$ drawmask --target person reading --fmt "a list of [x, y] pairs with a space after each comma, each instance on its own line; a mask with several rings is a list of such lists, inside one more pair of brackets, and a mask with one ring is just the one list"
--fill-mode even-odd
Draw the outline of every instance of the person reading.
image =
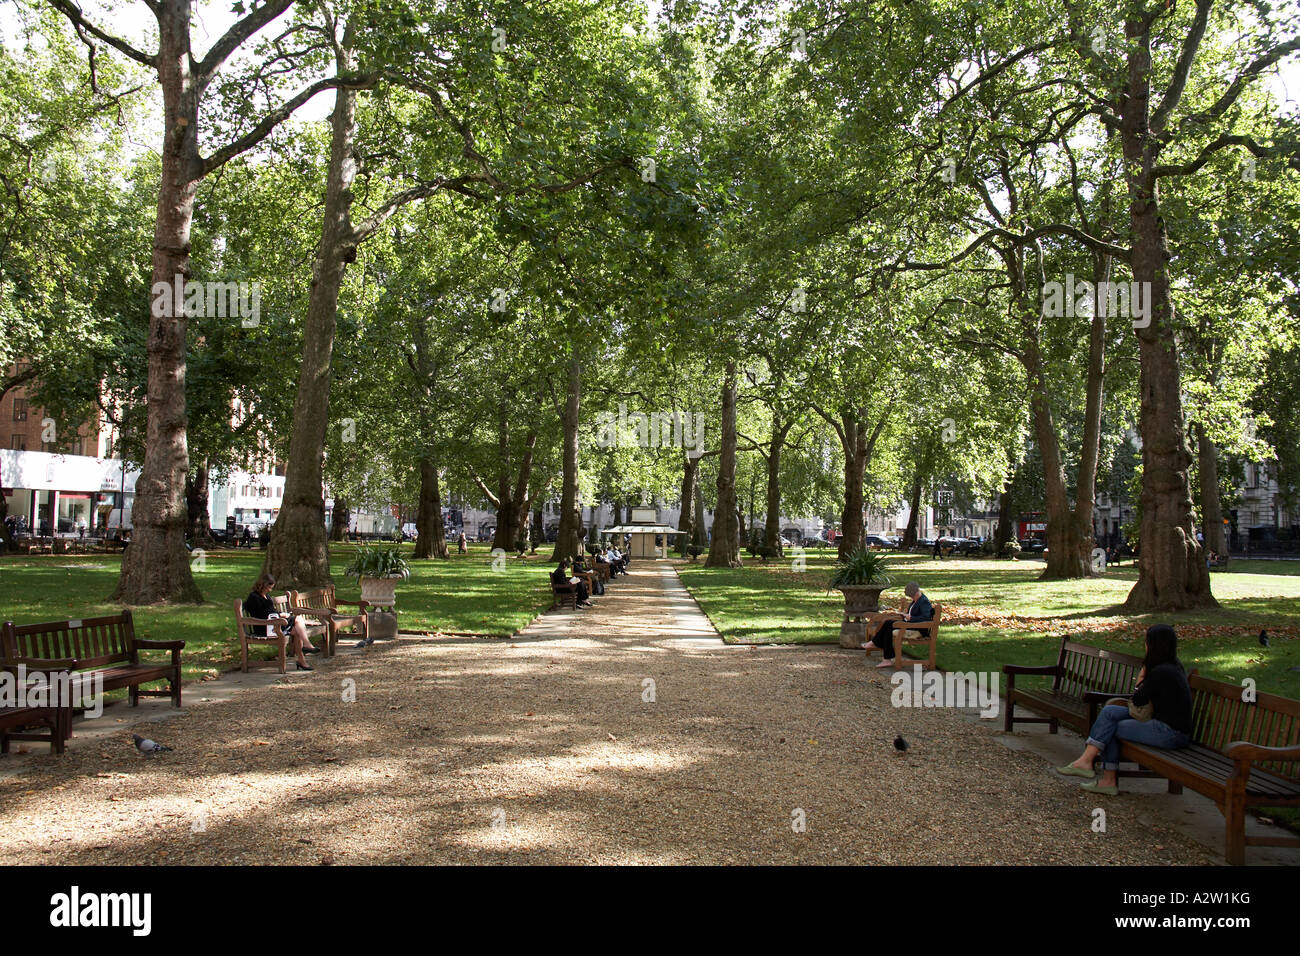
[[933, 606], [916, 581], [907, 582], [904, 590], [911, 603], [907, 612], [885, 620], [881, 625], [875, 636], [864, 645], [869, 655], [871, 650], [879, 648], [882, 652], [883, 658], [882, 662], [876, 665], [877, 669], [892, 667], [894, 663], [894, 629], [904, 629], [908, 622], [927, 622], [933, 620], [934, 614]]
[[[274, 576], [264, 571], [256, 581], [253, 589], [243, 603], [245, 614], [253, 618], [276, 621], [282, 632], [288, 639], [288, 649], [296, 659], [297, 670], [310, 671], [314, 669], [306, 663], [304, 653], [319, 653], [319, 649], [310, 642], [304, 620], [299, 616], [277, 612], [274, 603], [268, 596], [275, 583]], [[263, 636], [267, 635], [268, 625], [254, 625], [255, 630]]]

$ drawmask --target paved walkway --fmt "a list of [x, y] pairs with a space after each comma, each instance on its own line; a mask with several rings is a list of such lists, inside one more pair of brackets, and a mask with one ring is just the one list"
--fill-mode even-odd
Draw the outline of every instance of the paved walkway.
[[[547, 613], [513, 639], [404, 638], [362, 651], [345, 650], [310, 673], [279, 675], [233, 693], [219, 693], [216, 684], [188, 688], [186, 711], [173, 716], [162, 701], [107, 711], [104, 736], [79, 735], [67, 755], [11, 758], [20, 771], [0, 778], [0, 863], [473, 863], [1213, 863], [1220, 857], [1167, 826], [1142, 795], [1106, 801], [1107, 832], [1092, 831], [1096, 803], [1039, 757], [998, 744], [999, 723], [967, 719], [948, 710], [893, 708], [889, 676], [865, 665], [861, 653], [826, 647], [731, 647], [722, 645], [667, 563], [639, 562], [589, 611]], [[134, 752], [128, 734], [137, 729], [175, 747], [175, 752], [148, 759]], [[903, 756], [891, 744], [900, 732], [912, 743]]]

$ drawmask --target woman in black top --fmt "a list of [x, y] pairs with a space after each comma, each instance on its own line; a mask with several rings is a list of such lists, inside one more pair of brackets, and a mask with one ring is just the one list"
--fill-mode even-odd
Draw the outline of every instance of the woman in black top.
[[[1146, 652], [1131, 705], [1109, 705], [1103, 708], [1091, 730], [1083, 754], [1073, 763], [1056, 769], [1062, 774], [1091, 778], [1095, 777], [1094, 762], [1101, 755], [1103, 773], [1101, 780], [1082, 784], [1084, 790], [1116, 796], [1120, 741], [1125, 740], [1161, 748], [1174, 749], [1189, 746], [1192, 727], [1192, 697], [1186, 674], [1176, 654], [1177, 638], [1171, 625], [1153, 625], [1146, 634]], [[1133, 710], [1151, 710], [1149, 719], [1134, 717]]]
[[[320, 653], [309, 640], [305, 624], [302, 618], [291, 614], [287, 615], [277, 612], [269, 594], [275, 583], [274, 576], [264, 571], [257, 580], [252, 591], [244, 602], [244, 610], [249, 617], [266, 620], [280, 619], [279, 624], [282, 632], [289, 638], [288, 648], [296, 658], [297, 669], [308, 671], [314, 669], [306, 663], [304, 653]], [[255, 625], [264, 637], [267, 629], [265, 625]]]

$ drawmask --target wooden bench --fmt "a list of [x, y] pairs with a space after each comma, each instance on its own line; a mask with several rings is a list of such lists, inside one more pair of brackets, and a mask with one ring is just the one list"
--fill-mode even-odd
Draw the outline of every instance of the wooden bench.
[[[1133, 692], [1142, 663], [1142, 658], [1075, 642], [1067, 634], [1062, 640], [1056, 664], [1043, 666], [1003, 665], [1002, 672], [1007, 677], [1004, 729], [1012, 732], [1015, 723], [1048, 723], [1050, 733], [1056, 734], [1061, 723], [1085, 735], [1095, 721], [1099, 708], [1107, 698], [1129, 695]], [[1051, 688], [1025, 688], [1016, 686], [1016, 676], [1052, 676]], [[1037, 717], [1015, 716], [1016, 703], [1042, 716]]]
[[1188, 676], [1193, 698], [1192, 745], [1182, 749], [1160, 749], [1126, 741], [1121, 744], [1121, 756], [1168, 780], [1170, 793], [1180, 793], [1184, 786], [1213, 800], [1225, 818], [1225, 857], [1228, 864], [1239, 865], [1245, 863], [1245, 846], [1300, 846], [1300, 837], [1253, 837], [1245, 834], [1245, 811], [1247, 807], [1300, 807], [1300, 701], [1260, 692], [1254, 702], [1242, 701], [1242, 686], [1204, 678], [1193, 672]]
[[[895, 648], [894, 663], [895, 670], [901, 669], [905, 660], [901, 649], [906, 645], [928, 644], [928, 658], [925, 666], [933, 669], [936, 665], [937, 635], [942, 613], [942, 604], [933, 604], [933, 619], [926, 622], [906, 622], [901, 620], [900, 614], [869, 612], [866, 616], [868, 620], [867, 639], [872, 640], [886, 620], [894, 620], [893, 639]], [[904, 598], [901, 613], [905, 613], [912, 603], [911, 599]]]
[[[324, 635], [322, 652], [326, 657], [335, 655], [339, 633], [346, 632], [365, 640], [368, 635], [368, 618], [366, 612], [369, 602], [362, 600], [354, 602], [337, 599], [334, 584], [324, 587], [300, 591], [291, 589], [288, 593], [288, 612], [301, 616], [307, 620], [309, 637], [314, 636], [313, 631]], [[338, 608], [341, 604], [358, 607], [358, 612], [354, 614], [340, 614]]]
[[[287, 672], [286, 660], [288, 636], [281, 631], [282, 619], [259, 619], [248, 616], [245, 612], [242, 599], [236, 598], [234, 602], [234, 612], [241, 655], [241, 671], [249, 672], [249, 646], [258, 644], [274, 646], [278, 651], [277, 657], [270, 659], [267, 663], [278, 664], [279, 673], [283, 674]], [[271, 598], [278, 611], [288, 611], [288, 597]], [[257, 633], [260, 628], [265, 628], [265, 633]]]
[[563, 586], [552, 583], [551, 587], [553, 595], [552, 611], [564, 607], [566, 602], [570, 604], [575, 612], [578, 608], [577, 601], [577, 589], [575, 584], [568, 582]]
[[[138, 706], [140, 697], [170, 697], [175, 708], [182, 704], [181, 654], [185, 641], [158, 641], [137, 639], [134, 632], [132, 612], [127, 610], [119, 615], [87, 619], [16, 625], [10, 621], [4, 623], [0, 664], [11, 667], [24, 662], [28, 668], [55, 669], [64, 663], [71, 663], [74, 674], [84, 688], [84, 677], [93, 674], [103, 678], [102, 689], [106, 691], [128, 687], [131, 707]], [[141, 661], [140, 650], [170, 650], [170, 663]], [[169, 689], [146, 690], [141, 685], [167, 680]]]
[[[20, 706], [0, 707], [0, 754], [10, 754], [10, 740], [49, 742], [52, 753], [63, 754], [66, 740], [70, 735], [69, 722], [70, 707], [56, 706]], [[31, 729], [38, 726], [47, 728], [48, 732], [38, 733]]]

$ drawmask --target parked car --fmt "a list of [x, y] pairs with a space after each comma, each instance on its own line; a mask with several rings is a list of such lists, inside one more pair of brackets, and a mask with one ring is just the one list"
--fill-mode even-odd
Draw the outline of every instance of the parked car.
[[982, 545], [982, 540], [977, 537], [968, 537], [964, 538], [955, 539], [957, 543], [952, 549], [954, 553], [965, 556], [977, 555], [981, 553]]
[[1019, 542], [1023, 553], [1043, 553], [1046, 549], [1046, 542], [1040, 539], [1031, 537], [1029, 538], [1020, 538]]
[[898, 549], [898, 543], [896, 539], [885, 536], [870, 534], [866, 536], [866, 544], [868, 548], [877, 548], [887, 550]]
[[806, 535], [802, 541], [803, 548], [827, 548], [830, 544], [825, 538], [818, 535]]

